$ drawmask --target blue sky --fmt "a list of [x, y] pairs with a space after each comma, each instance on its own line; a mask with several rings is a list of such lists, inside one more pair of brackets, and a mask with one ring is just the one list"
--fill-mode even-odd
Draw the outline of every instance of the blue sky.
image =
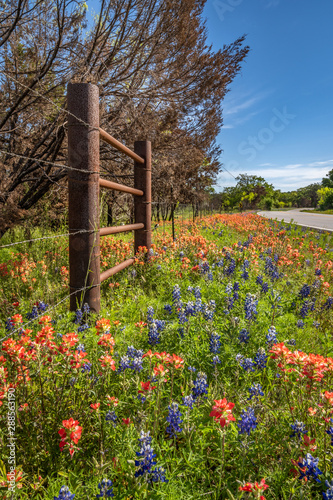
[[235, 185], [238, 173], [261, 175], [276, 188], [287, 191], [320, 181], [333, 166], [333, 53], [332, 31], [333, 13], [333, 2], [329, 0], [320, 0], [316, 3], [308, 0], [207, 0], [205, 15], [207, 19], [208, 41], [217, 50], [245, 33], [251, 51], [243, 65], [241, 73], [236, 77], [224, 102], [224, 125], [217, 141], [224, 150], [221, 158], [225, 167], [230, 173], [224, 172], [219, 176], [216, 190], [220, 191], [223, 187]]

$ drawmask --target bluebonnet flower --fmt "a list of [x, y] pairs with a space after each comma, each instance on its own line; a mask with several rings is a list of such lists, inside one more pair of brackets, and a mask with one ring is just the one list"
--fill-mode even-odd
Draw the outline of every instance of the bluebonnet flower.
[[189, 409], [193, 409], [193, 405], [195, 401], [191, 394], [182, 398], [183, 402], [183, 405], [188, 407]]
[[83, 373], [88, 372], [88, 374], [91, 370], [92, 364], [90, 362], [86, 362], [88, 363], [83, 364], [81, 368], [81, 373]]
[[308, 431], [306, 430], [305, 425], [304, 423], [297, 420], [296, 420], [294, 424], [291, 424], [291, 429], [292, 427], [293, 432], [290, 436], [290, 437], [294, 437], [297, 436], [300, 440], [302, 436], [302, 434], [307, 434]]
[[184, 313], [187, 317], [191, 316], [195, 316], [196, 315], [195, 304], [191, 301], [189, 301], [185, 306]]
[[78, 332], [82, 332], [85, 331], [85, 330], [90, 328], [88, 324], [84, 324], [78, 327]]
[[250, 321], [256, 319], [257, 313], [257, 309], [258, 300], [256, 300], [256, 296], [249, 293], [247, 293], [245, 300], [244, 306], [245, 314], [246, 319]]
[[245, 281], [249, 279], [249, 275], [248, 271], [244, 269], [242, 272], [241, 277]]
[[139, 459], [135, 461], [135, 466], [139, 468], [135, 473], [135, 477], [138, 477], [146, 475], [152, 472], [152, 467], [157, 463], [152, 459], [157, 455], [153, 453], [154, 451], [151, 445], [152, 438], [150, 437], [149, 432], [145, 433], [146, 432], [141, 431], [139, 441], [141, 447], [139, 452], [136, 452], [136, 454]]
[[96, 498], [106, 498], [113, 497], [114, 495], [112, 486], [114, 485], [110, 479], [103, 479], [98, 485], [99, 490], [100, 488], [100, 493], [96, 495]]
[[249, 389], [250, 397], [247, 399], [251, 400], [254, 396], [257, 400], [259, 397], [260, 396], [264, 396], [264, 394], [262, 390], [262, 386], [258, 383], [254, 383]]
[[132, 269], [131, 271], [131, 275], [134, 279], [137, 275], [137, 271], [134, 269]]
[[84, 344], [81, 343], [76, 346], [76, 350], [79, 352], [86, 352]]
[[253, 358], [243, 358], [240, 363], [240, 366], [247, 372], [253, 372], [254, 370], [254, 363], [252, 359]]
[[175, 308], [177, 308], [181, 307], [181, 292], [180, 288], [178, 284], [177, 284], [173, 287], [172, 296], [172, 300]]
[[151, 473], [150, 481], [153, 482], [168, 482], [168, 479], [166, 479], [165, 474], [165, 469], [161, 467], [156, 467]]
[[323, 304], [322, 308], [326, 310], [332, 309], [331, 308], [333, 304], [333, 297], [328, 297], [328, 298], [324, 304]]
[[193, 397], [195, 400], [202, 395], [207, 394], [208, 385], [207, 382], [207, 376], [204, 372], [199, 372], [197, 376], [197, 378], [193, 383], [192, 394], [193, 392]]
[[325, 482], [325, 484], [328, 489], [324, 492], [322, 493], [323, 495], [324, 500], [333, 500], [333, 481], [332, 479], [330, 483], [327, 479]]
[[45, 312], [48, 307], [48, 303], [47, 305], [44, 301], [39, 301], [38, 303], [37, 301], [37, 306], [38, 310], [40, 313]]
[[72, 494], [67, 486], [66, 487], [65, 485], [60, 488], [59, 495], [57, 498], [55, 495], [54, 500], [73, 500], [75, 496], [75, 494]]
[[183, 327], [179, 327], [178, 329], [178, 333], [181, 338], [185, 337], [184, 336], [184, 329]]
[[179, 256], [181, 260], [184, 256], [184, 252], [182, 251], [180, 251]]
[[137, 398], [141, 403], [145, 403], [146, 399], [146, 397], [142, 394], [138, 394]]
[[[6, 320], [5, 325], [5, 327], [7, 331], [11, 331], [14, 327], [14, 323], [10, 317]], [[28, 315], [27, 316], [28, 318]]]
[[[326, 431], [326, 432], [331, 438], [331, 444], [333, 447], [333, 426], [330, 426]], [[333, 424], [333, 419], [331, 419], [331, 423]]]
[[90, 312], [90, 307], [88, 303], [85, 303], [83, 306], [83, 312], [87, 314], [91, 313]]
[[303, 479], [304, 477], [308, 479], [313, 478], [317, 482], [321, 482], [318, 476], [323, 473], [319, 470], [318, 465], [319, 460], [318, 458], [314, 458], [311, 454], [307, 453], [305, 458], [303, 458], [301, 462], [298, 463], [299, 468], [300, 470], [300, 474], [299, 479]]
[[287, 342], [285, 342], [289, 345], [294, 346], [296, 345], [296, 340], [294, 339], [289, 339], [291, 340], [287, 340]]
[[276, 266], [271, 257], [266, 257], [265, 262], [265, 268], [264, 270], [266, 275], [268, 275], [271, 279], [272, 281], [277, 280], [280, 276], [277, 266]]
[[265, 351], [263, 348], [259, 348], [255, 357], [254, 363], [257, 370], [263, 370], [266, 368], [267, 362], [267, 356]]
[[228, 283], [228, 285], [226, 287], [225, 291], [229, 296], [232, 292], [233, 290], [233, 286], [232, 283]]
[[72, 377], [69, 381], [69, 385], [73, 387], [75, 384], [77, 380], [75, 377]]
[[234, 292], [239, 291], [240, 287], [239, 282], [234, 282], [233, 289]]
[[209, 344], [210, 353], [217, 354], [220, 352], [221, 346], [221, 336], [216, 333], [212, 333], [210, 337]]
[[74, 323], [76, 324], [80, 324], [83, 317], [83, 311], [81, 309], [77, 309], [75, 313]]
[[31, 312], [26, 314], [27, 319], [32, 320], [38, 317], [38, 310], [36, 306], [33, 306], [32, 310]]
[[213, 275], [210, 271], [207, 275], [207, 279], [211, 281], [213, 281]]
[[304, 327], [305, 326], [303, 321], [302, 320], [298, 320], [297, 323], [297, 328], [303, 329]]
[[190, 366], [188, 366], [188, 370], [194, 373], [195, 372], [198, 370], [194, 367]]
[[194, 297], [197, 299], [201, 299], [201, 290], [199, 286], [196, 286], [194, 289]]
[[268, 333], [266, 336], [266, 343], [270, 346], [271, 346], [276, 343], [277, 343], [277, 336], [276, 328], [273, 326], [272, 326], [268, 329]]
[[300, 312], [300, 316], [304, 319], [310, 311], [313, 311], [314, 307], [314, 301], [304, 300]]
[[244, 343], [248, 343], [249, 341], [250, 335], [248, 330], [244, 328], [240, 330], [238, 338], [239, 342]]
[[313, 321], [312, 326], [316, 328], [318, 328], [320, 325], [320, 323], [316, 321]]
[[143, 367], [142, 364], [142, 357], [134, 357], [131, 362], [130, 368], [134, 371], [138, 372], [142, 371]]
[[106, 414], [105, 418], [106, 422], [111, 422], [113, 423], [113, 427], [116, 427], [117, 421], [117, 416], [115, 412], [116, 411], [110, 411]]
[[216, 262], [217, 267], [223, 267], [224, 263], [224, 259], [222, 257], [219, 262], [218, 260], [217, 264]]
[[311, 286], [307, 284], [304, 284], [301, 289], [299, 293], [299, 296], [304, 299], [305, 298], [309, 296], [311, 292]]
[[188, 323], [188, 318], [185, 313], [184, 311], [180, 310], [179, 309], [178, 316], [178, 320], [180, 325], [182, 325], [186, 323], [187, 321]]
[[320, 276], [322, 273], [320, 269], [315, 269], [315, 274], [316, 276]]
[[168, 312], [170, 315], [172, 312], [172, 306], [168, 304], [167, 303], [164, 307], [164, 310]]
[[149, 323], [148, 332], [148, 343], [151, 345], [155, 345], [159, 343], [160, 342], [160, 338], [158, 329], [155, 321], [151, 321], [153, 322]]
[[262, 285], [263, 283], [263, 279], [261, 275], [258, 275], [256, 279], [256, 283]]
[[192, 286], [188, 286], [187, 291], [191, 293], [195, 290], [193, 288]]
[[131, 360], [127, 355], [120, 357], [120, 362], [118, 370], [119, 374], [120, 373], [124, 371], [128, 368], [130, 368]]
[[204, 261], [199, 264], [200, 273], [201, 272], [203, 274], [209, 274], [210, 270], [210, 266], [208, 262], [209, 261]]
[[243, 434], [246, 433], [250, 435], [251, 430], [255, 430], [257, 426], [257, 418], [256, 418], [254, 413], [254, 409], [248, 406], [247, 410], [243, 410], [241, 414], [241, 418], [237, 424], [239, 428], [239, 434]]
[[148, 322], [152, 322], [153, 321], [155, 312], [153, 307], [151, 306], [150, 305], [147, 309], [147, 320]]
[[262, 291], [262, 292], [267, 293], [269, 289], [269, 286], [267, 282], [265, 282], [261, 285]]
[[219, 356], [217, 356], [217, 355], [213, 357], [212, 362], [215, 367], [216, 365], [221, 363]]
[[169, 412], [167, 417], [166, 420], [169, 424], [167, 427], [166, 432], [170, 435], [168, 436], [173, 437], [177, 435], [175, 434], [182, 432], [182, 427], [181, 429], [179, 424], [183, 423], [182, 422], [181, 417], [182, 416], [177, 403], [173, 402], [168, 408]]
[[224, 273], [226, 276], [230, 276], [233, 275], [234, 272], [236, 267], [236, 263], [234, 259], [231, 259], [228, 267], [226, 269], [225, 267]]
[[235, 358], [237, 363], [239, 363], [241, 366], [242, 361], [243, 363], [244, 357], [244, 356], [239, 353], [240, 354], [237, 354]]
[[198, 314], [200, 312], [202, 312], [203, 306], [202, 302], [200, 298], [197, 298], [194, 305], [195, 313]]

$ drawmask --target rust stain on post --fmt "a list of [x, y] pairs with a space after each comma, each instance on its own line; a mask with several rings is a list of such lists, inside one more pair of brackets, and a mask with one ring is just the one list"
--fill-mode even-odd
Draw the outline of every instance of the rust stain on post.
[[[96, 85], [81, 83], [68, 84], [68, 92], [67, 96], [68, 110], [71, 114], [68, 118], [68, 144], [69, 166], [80, 170], [93, 172], [89, 173], [69, 170], [68, 178], [69, 196], [69, 232], [73, 233], [82, 230], [92, 231], [87, 233], [74, 235], [69, 237], [69, 259], [70, 281], [70, 310], [76, 310], [77, 306], [87, 302], [93, 311], [100, 312], [100, 257], [99, 234], [99, 141], [100, 137], [99, 128], [99, 91]], [[82, 287], [89, 287], [85, 292], [79, 291]], [[88, 128], [82, 121], [89, 124]]]
[[135, 161], [134, 168], [134, 187], [144, 192], [144, 196], [134, 198], [134, 207], [135, 223], [144, 223], [144, 228], [135, 232], [134, 247], [136, 253], [141, 245], [150, 249], [151, 245], [151, 143], [148, 141], [136, 141], [134, 147], [135, 153], [144, 159], [146, 163], [142, 164]]

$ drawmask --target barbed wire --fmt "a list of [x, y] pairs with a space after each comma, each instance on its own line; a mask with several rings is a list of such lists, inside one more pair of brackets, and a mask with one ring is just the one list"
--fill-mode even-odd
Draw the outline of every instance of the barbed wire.
[[[0, 153], [6, 154], [8, 155], [17, 157], [21, 159], [24, 159], [33, 161], [37, 163], [42, 163], [64, 169], [76, 171], [81, 173], [94, 174], [98, 174], [102, 173], [104, 176], [104, 172], [94, 171], [92, 171], [80, 169], [66, 165], [59, 164], [45, 160], [44, 160], [37, 158], [27, 156], [16, 153], [12, 153], [4, 150], [0, 150]], [[43, 169], [41, 165], [38, 166], [42, 169]], [[52, 181], [55, 182], [56, 184], [56, 181]]]
[[93, 230], [80, 230], [73, 233], [69, 233], [59, 234], [51, 236], [42, 237], [25, 240], [8, 244], [0, 246], [0, 249], [17, 245], [37, 241], [49, 239], [60, 238], [58, 237], [73, 236], [78, 234], [89, 233], [96, 233], [99, 231]]

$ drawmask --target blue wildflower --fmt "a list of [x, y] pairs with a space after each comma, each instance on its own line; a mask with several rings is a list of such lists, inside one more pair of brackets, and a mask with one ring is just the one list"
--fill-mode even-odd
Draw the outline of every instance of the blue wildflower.
[[213, 357], [212, 362], [215, 367], [216, 365], [221, 363], [221, 361], [219, 357], [219, 355], [218, 357], [217, 355]]
[[100, 488], [100, 493], [96, 495], [96, 498], [106, 498], [113, 497], [114, 495], [112, 486], [113, 484], [111, 480], [109, 479], [103, 479], [98, 485], [99, 490]]
[[318, 458], [314, 458], [311, 454], [307, 453], [305, 458], [303, 458], [301, 462], [298, 463], [299, 468], [300, 470], [300, 474], [299, 479], [303, 479], [305, 477], [308, 479], [313, 478], [317, 482], [321, 482], [318, 476], [323, 473], [319, 470], [318, 465], [319, 460]]
[[297, 420], [296, 420], [294, 424], [291, 424], [291, 429], [292, 427], [293, 432], [290, 436], [290, 437], [294, 437], [297, 436], [300, 440], [303, 434], [307, 434], [308, 431], [306, 430], [305, 425], [304, 423]]
[[207, 382], [207, 376], [204, 372], [199, 372], [197, 376], [197, 378], [193, 383], [192, 394], [193, 392], [193, 397], [195, 400], [202, 395], [207, 394], [208, 385]]
[[330, 483], [327, 479], [325, 482], [325, 484], [328, 489], [324, 492], [322, 493], [323, 495], [324, 500], [333, 500], [333, 481], [332, 479]]
[[254, 363], [257, 370], [263, 370], [266, 368], [267, 362], [267, 356], [265, 351], [263, 348], [259, 348], [255, 357]]
[[164, 307], [164, 310], [168, 312], [170, 315], [172, 312], [172, 306], [168, 304], [167, 303]]
[[302, 320], [298, 320], [297, 323], [297, 328], [303, 329], [305, 325], [303, 321]]
[[250, 397], [247, 399], [251, 400], [254, 396], [257, 400], [259, 397], [260, 396], [264, 396], [264, 394], [262, 390], [262, 386], [258, 383], [254, 383], [249, 389]]
[[212, 333], [210, 337], [209, 344], [209, 348], [211, 353], [213, 354], [217, 354], [220, 352], [221, 346], [221, 336], [216, 333]]
[[254, 370], [254, 363], [252, 359], [253, 358], [243, 358], [241, 361], [240, 366], [247, 372], [253, 372]]
[[105, 418], [106, 422], [111, 422], [113, 423], [113, 427], [116, 427], [117, 421], [117, 416], [115, 412], [116, 411], [110, 411], [106, 414]]
[[139, 452], [136, 452], [136, 454], [139, 459], [135, 461], [135, 466], [139, 468], [135, 473], [135, 477], [143, 476], [151, 473], [153, 465], [156, 465], [156, 462], [152, 460], [156, 456], [152, 447], [151, 448], [151, 443], [152, 439], [149, 432], [145, 433], [141, 430], [139, 441], [141, 447]]
[[250, 335], [248, 330], [244, 328], [239, 332], [239, 334], [238, 338], [239, 342], [244, 343], [248, 343], [249, 341]]
[[190, 395], [182, 398], [183, 402], [183, 405], [188, 407], [189, 409], [193, 409], [193, 405], [195, 401], [192, 395]]
[[270, 346], [277, 343], [277, 337], [276, 328], [273, 326], [272, 326], [268, 329], [268, 333], [266, 336], [266, 343]]
[[81, 368], [81, 373], [83, 373], [88, 372], [88, 374], [91, 370], [92, 364], [90, 362], [86, 362], [88, 363], [83, 364]]
[[76, 324], [80, 324], [83, 317], [83, 311], [81, 309], [77, 309], [75, 313], [74, 323]]
[[304, 284], [301, 289], [299, 293], [299, 296], [304, 299], [305, 298], [309, 296], [311, 292], [311, 286], [307, 284]]
[[249, 293], [247, 293], [245, 300], [244, 306], [245, 314], [245, 318], [250, 321], [255, 320], [258, 313], [256, 307], [257, 309], [258, 300], [256, 300], [256, 296]]
[[257, 426], [257, 418], [256, 418], [254, 413], [254, 409], [248, 406], [247, 410], [243, 410], [241, 414], [241, 418], [237, 424], [239, 428], [239, 434], [243, 434], [246, 433], [250, 435], [251, 430], [255, 430]]
[[[331, 438], [331, 444], [333, 447], [333, 426], [330, 426], [326, 431], [326, 432]], [[333, 424], [333, 419], [331, 419], [331, 423]]]
[[153, 307], [151, 306], [150, 305], [147, 309], [147, 320], [148, 322], [152, 322], [153, 321], [155, 312]]
[[65, 485], [60, 488], [59, 495], [57, 498], [55, 495], [54, 500], [73, 500], [75, 496], [75, 494], [72, 494], [67, 486], [66, 487]]
[[182, 422], [181, 417], [182, 416], [180, 411], [179, 410], [177, 402], [173, 402], [168, 408], [169, 412], [167, 417], [166, 420], [169, 424], [167, 427], [166, 432], [170, 435], [168, 436], [173, 437], [177, 435], [175, 434], [182, 432], [182, 427], [181, 429], [179, 424], [183, 423]]
[[166, 479], [165, 472], [166, 472], [164, 468], [160, 467], [159, 467], [152, 470], [150, 480], [152, 482], [168, 482], [168, 479]]

